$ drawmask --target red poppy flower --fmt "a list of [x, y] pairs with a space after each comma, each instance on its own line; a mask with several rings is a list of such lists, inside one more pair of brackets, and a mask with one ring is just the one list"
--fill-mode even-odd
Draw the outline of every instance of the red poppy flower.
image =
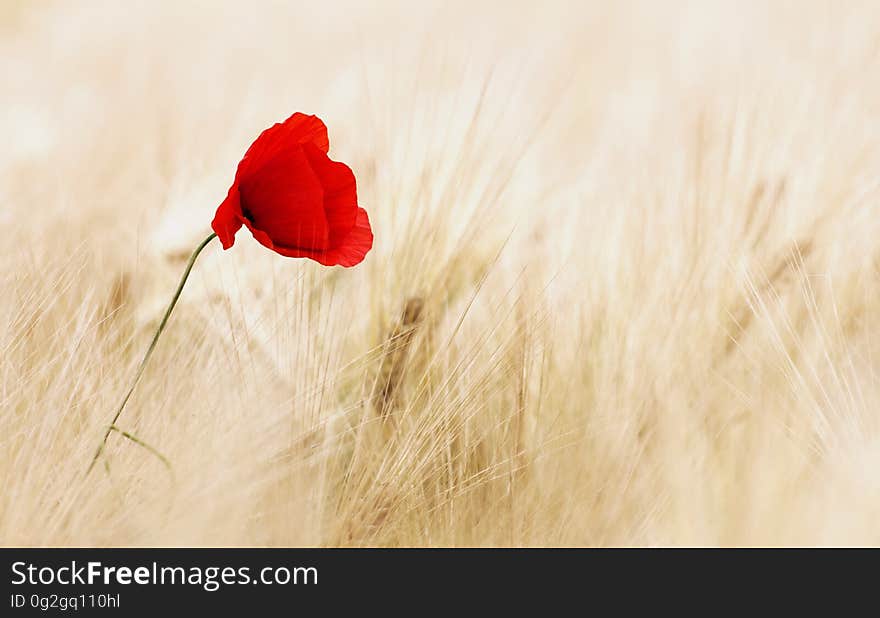
[[234, 181], [226, 197], [217, 210], [212, 226], [226, 250], [233, 246], [236, 232], [244, 225], [261, 244], [284, 256], [309, 258], [327, 266], [338, 265], [349, 267], [360, 263], [372, 246], [373, 236], [366, 211], [358, 207], [355, 178], [349, 166], [328, 158], [329, 142], [326, 126], [318, 117], [295, 112], [290, 118], [265, 130], [250, 147], [238, 166]]

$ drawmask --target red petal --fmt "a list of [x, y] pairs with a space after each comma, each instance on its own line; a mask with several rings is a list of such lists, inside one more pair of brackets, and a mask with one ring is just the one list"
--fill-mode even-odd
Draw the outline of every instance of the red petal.
[[241, 216], [241, 211], [238, 187], [234, 184], [230, 189], [227, 196], [217, 209], [215, 216], [212, 222], [212, 228], [221, 241], [224, 249], [228, 249], [232, 247], [235, 241], [235, 234], [242, 227]]
[[329, 230], [327, 248], [333, 248], [340, 245], [349, 234], [355, 224], [358, 213], [356, 183], [355, 177], [352, 171], [346, 164], [333, 161], [323, 152], [311, 145], [304, 145], [303, 151], [313, 171], [319, 180], [324, 192], [323, 206], [327, 224]]
[[329, 228], [324, 212], [324, 191], [301, 146], [295, 145], [280, 152], [258, 170], [241, 181], [239, 188], [241, 199], [241, 212], [256, 228], [266, 233], [275, 245], [294, 246], [312, 250], [324, 250], [328, 248]]
[[326, 262], [316, 257], [315, 259], [325, 265], [336, 264], [346, 267], [354, 266], [360, 263], [371, 249], [373, 244], [373, 235], [367, 212], [359, 207], [355, 223], [349, 234], [340, 246], [325, 253]]
[[255, 172], [281, 151], [292, 146], [307, 144], [313, 144], [316, 148], [325, 153], [329, 151], [329, 140], [326, 126], [317, 116], [304, 114], [297, 112], [282, 123], [278, 123], [263, 131], [249, 148], [239, 165], [236, 175], [236, 179], [245, 179], [247, 175]]
[[343, 266], [347, 268], [361, 263], [373, 245], [373, 231], [370, 227], [370, 219], [367, 215], [367, 211], [362, 208], [358, 208], [357, 217], [353, 228], [338, 247], [324, 251], [310, 251], [306, 249], [300, 249], [293, 247], [272, 247], [276, 252], [289, 257], [307, 257], [326, 266]]
[[324, 251], [318, 251], [274, 245], [265, 233], [253, 229], [251, 225], [245, 222], [257, 240], [269, 248], [284, 256], [297, 258], [306, 257], [327, 266], [339, 265], [345, 267], [355, 266], [362, 261], [373, 245], [373, 236], [367, 212], [363, 208], [358, 208], [356, 220], [354, 225], [349, 233], [338, 247]]

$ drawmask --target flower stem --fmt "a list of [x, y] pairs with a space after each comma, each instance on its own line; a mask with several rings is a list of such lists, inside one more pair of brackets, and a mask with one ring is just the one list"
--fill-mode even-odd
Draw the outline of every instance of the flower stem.
[[[116, 424], [142, 376], [150, 358], [156, 347], [159, 339], [165, 328], [179, 299], [198, 256], [211, 241], [217, 236], [213, 232], [195, 250], [192, 254], [175, 293], [166, 311], [140, 364], [130, 388], [123, 399], [113, 418], [107, 428], [102, 441], [98, 447], [86, 473], [87, 476], [101, 455], [106, 445], [109, 436], [114, 430], [131, 439], [131, 437], [117, 428]], [[167, 459], [160, 457], [164, 461], [167, 465]], [[144, 444], [137, 440], [133, 440], [137, 443]], [[155, 453], [154, 449], [149, 449]]]
[[173, 477], [173, 470], [170, 461], [156, 449], [141, 440], [135, 436], [121, 429], [114, 425], [111, 425], [109, 430], [118, 432], [122, 436], [140, 446], [152, 454], [164, 464]]

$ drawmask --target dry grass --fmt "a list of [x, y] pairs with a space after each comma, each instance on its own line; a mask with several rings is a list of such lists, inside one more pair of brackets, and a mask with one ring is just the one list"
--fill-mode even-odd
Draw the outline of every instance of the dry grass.
[[[880, 12], [874, 2], [717, 2], [527, 3], [221, 3], [4, 2], [0, 11], [2, 86], [0, 181], [0, 543], [6, 545], [461, 545], [880, 544], [880, 384], [876, 351], [880, 325]], [[114, 434], [108, 450], [109, 471], [82, 475], [192, 247], [203, 237], [241, 154], [260, 129], [297, 109], [320, 114], [331, 128], [331, 155], [352, 165], [376, 232], [376, 247], [360, 267], [346, 270], [279, 258], [242, 233], [233, 251], [207, 250], [121, 425], [157, 447], [173, 462], [173, 476], [146, 451]]]

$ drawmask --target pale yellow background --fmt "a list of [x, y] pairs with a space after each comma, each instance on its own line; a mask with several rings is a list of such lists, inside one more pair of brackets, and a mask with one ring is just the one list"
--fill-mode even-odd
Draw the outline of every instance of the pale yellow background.
[[[6, 545], [624, 545], [877, 544], [880, 507], [877, 350], [880, 303], [880, 9], [876, 2], [120, 2], [4, 0], [0, 7], [0, 543]], [[347, 270], [274, 256], [242, 231], [232, 252], [209, 247], [121, 424], [169, 457], [172, 475], [146, 450], [113, 435], [106, 462], [85, 479], [84, 472], [192, 248], [204, 237], [244, 150], [262, 129], [298, 110], [317, 114], [330, 126], [331, 156], [352, 166], [375, 231], [375, 247], [361, 266]]]

